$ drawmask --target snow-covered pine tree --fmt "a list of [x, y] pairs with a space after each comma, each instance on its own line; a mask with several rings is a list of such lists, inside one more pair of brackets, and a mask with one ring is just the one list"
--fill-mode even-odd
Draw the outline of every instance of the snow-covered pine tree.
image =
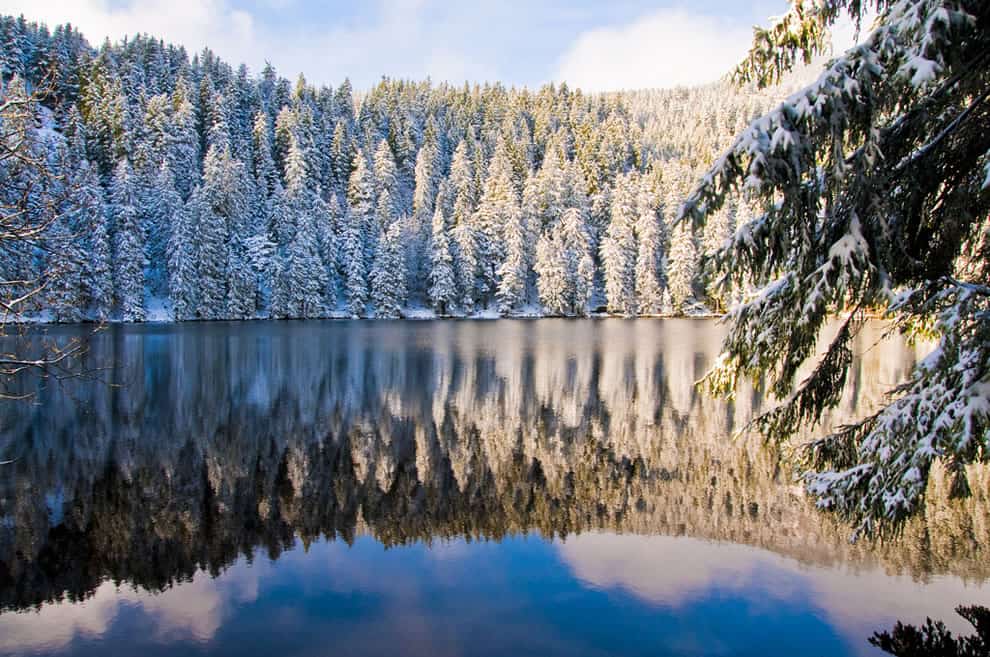
[[367, 274], [364, 252], [364, 238], [368, 221], [366, 217], [352, 211], [345, 216], [345, 229], [342, 236], [341, 252], [343, 263], [343, 278], [345, 299], [347, 310], [354, 319], [364, 316], [368, 297]]
[[171, 129], [169, 136], [169, 166], [175, 178], [175, 186], [183, 200], [187, 200], [198, 181], [198, 176], [200, 169], [200, 146], [196, 128], [196, 111], [191, 99], [191, 89], [185, 77], [179, 77], [172, 95]]
[[[399, 194], [396, 163], [392, 149], [387, 140], [382, 139], [378, 144], [373, 156], [373, 167], [374, 187], [378, 194], [387, 193], [392, 206], [390, 209], [393, 216], [397, 215], [399, 211]], [[385, 231], [387, 227], [382, 226]]]
[[300, 211], [297, 217], [297, 229], [287, 252], [287, 272], [289, 301], [285, 316], [295, 318], [318, 318], [326, 315], [325, 296], [327, 284], [327, 273], [322, 263], [312, 211]]
[[452, 227], [450, 234], [455, 273], [460, 297], [457, 303], [466, 314], [474, 311], [476, 302], [480, 299], [479, 279], [478, 242], [474, 220], [478, 194], [474, 160], [467, 139], [462, 139], [455, 150], [452, 162], [449, 183], [453, 199], [451, 219]]
[[532, 247], [529, 230], [526, 222], [527, 216], [521, 208], [515, 207], [505, 219], [502, 231], [504, 240], [505, 257], [498, 269], [498, 285], [496, 293], [499, 311], [509, 316], [528, 302], [528, 289], [530, 274], [532, 267]]
[[457, 302], [458, 297], [452, 252], [446, 220], [443, 213], [442, 195], [437, 201], [432, 223], [431, 256], [431, 263], [429, 297], [432, 306], [439, 316], [444, 316], [450, 314]]
[[370, 274], [371, 295], [375, 316], [379, 318], [398, 318], [406, 300], [405, 272], [402, 249], [402, 230], [400, 221], [395, 221], [382, 234], [379, 240], [378, 252]]
[[110, 189], [110, 199], [109, 212], [113, 222], [114, 250], [113, 258], [114, 266], [115, 295], [121, 318], [125, 321], [141, 321], [145, 318], [144, 297], [144, 245], [143, 232], [139, 222], [134, 175], [129, 162], [122, 158], [115, 169]]
[[115, 76], [113, 59], [106, 45], [98, 56], [93, 60], [87, 73], [87, 82], [82, 91], [80, 101], [80, 108], [86, 127], [88, 148], [91, 160], [96, 161], [102, 177], [111, 178], [118, 161], [129, 154], [132, 133], [129, 123], [127, 98], [124, 93], [121, 80]]
[[295, 231], [289, 228], [291, 222], [283, 189], [280, 181], [276, 181], [275, 187], [269, 198], [268, 213], [271, 230], [275, 237], [274, 243], [275, 247], [270, 268], [271, 278], [271, 290], [270, 313], [273, 318], [287, 318], [291, 316], [291, 288], [292, 282], [288, 262], [288, 253]]
[[637, 307], [639, 315], [657, 315], [663, 311], [664, 293], [666, 286], [665, 227], [654, 195], [647, 188], [640, 191], [638, 202], [638, 215], [636, 227], [638, 250], [636, 265], [636, 285]]
[[[211, 145], [204, 160], [203, 184], [198, 191], [197, 202], [193, 204], [195, 216], [198, 251], [197, 257], [198, 279], [198, 316], [204, 319], [223, 319], [229, 314], [227, 298], [229, 290], [228, 267], [231, 231], [241, 232], [250, 222], [250, 213], [247, 204], [250, 195], [247, 185], [247, 177], [243, 165], [233, 157], [228, 146], [221, 150]], [[241, 297], [237, 302], [238, 309], [248, 302]], [[243, 267], [236, 272], [240, 278], [244, 275]], [[243, 260], [243, 252], [236, 257]], [[244, 292], [243, 286], [239, 286], [239, 291]]]
[[567, 314], [571, 306], [565, 259], [562, 256], [563, 247], [559, 238], [559, 231], [555, 228], [544, 233], [540, 238], [537, 244], [535, 258], [534, 269], [537, 275], [537, 287], [540, 299], [544, 312], [548, 315], [555, 316]]
[[442, 164], [437, 133], [436, 122], [431, 115], [427, 122], [422, 145], [417, 152], [414, 170], [413, 205], [412, 214], [409, 218], [409, 228], [407, 232], [406, 256], [407, 268], [407, 288], [411, 296], [428, 296], [429, 278], [431, 267], [430, 250], [432, 222], [441, 175]]
[[144, 233], [146, 237], [145, 252], [147, 265], [146, 278], [150, 294], [154, 296], [164, 296], [168, 289], [167, 251], [169, 238], [172, 232], [172, 221], [182, 204], [182, 200], [175, 187], [173, 175], [167, 159], [163, 159], [153, 178], [144, 184], [142, 199], [143, 207], [141, 215], [145, 222]]
[[347, 193], [350, 180], [355, 167], [355, 156], [353, 150], [353, 145], [346, 122], [338, 121], [335, 126], [331, 146], [331, 156], [332, 168], [336, 185], [336, 192], [342, 196]]
[[637, 185], [635, 175], [626, 175], [617, 180], [615, 189], [612, 196], [611, 219], [600, 247], [602, 264], [604, 271], [606, 301], [609, 312], [633, 316], [636, 312], [636, 266], [637, 248], [635, 230], [638, 213]]
[[671, 311], [679, 314], [684, 312], [687, 306], [694, 298], [694, 283], [698, 268], [698, 258], [695, 246], [693, 232], [690, 225], [683, 222], [674, 227], [670, 242], [669, 256], [667, 270], [668, 285], [671, 307]]
[[83, 319], [84, 301], [84, 292], [83, 277], [85, 265], [85, 253], [81, 243], [81, 236], [73, 232], [70, 225], [71, 215], [58, 216], [49, 227], [46, 235], [47, 251], [55, 256], [51, 260], [45, 277], [50, 281], [46, 288], [45, 302], [56, 322], [77, 322]]
[[[783, 441], [802, 427], [814, 426], [840, 401], [852, 360], [851, 343], [862, 325], [863, 311], [882, 310], [900, 330], [915, 334], [922, 328], [939, 343], [878, 412], [803, 447], [806, 485], [820, 505], [857, 523], [857, 534], [885, 530], [922, 508], [931, 464], [942, 460], [953, 476], [952, 495], [968, 494], [965, 465], [990, 456], [990, 234], [987, 218], [990, 213], [990, 4], [981, 0], [813, 0], [796, 3], [771, 29], [757, 31], [753, 48], [736, 73], [739, 79], [773, 83], [796, 61], [826, 49], [828, 29], [844, 13], [859, 21], [868, 8], [878, 12], [874, 30], [859, 44], [831, 61], [817, 80], [747, 127], [708, 173], [686, 203], [685, 214], [698, 223], [719, 210], [738, 188], [762, 202], [762, 214], [744, 223], [715, 258], [722, 274], [741, 284], [751, 279], [761, 289], [732, 311], [723, 355], [708, 379], [717, 391], [731, 391], [739, 379], [767, 376], [770, 393], [787, 401], [755, 421], [768, 438]], [[826, 326], [838, 313], [845, 313], [823, 354], [819, 344]], [[796, 384], [799, 369], [814, 357], [812, 373]]]
[[96, 169], [87, 160], [83, 159], [78, 162], [74, 177], [74, 192], [71, 200], [73, 217], [70, 228], [86, 249], [83, 262], [82, 280], [83, 290], [81, 308], [99, 322], [110, 318], [113, 302], [113, 276], [112, 247], [103, 192]]
[[374, 256], [374, 243], [378, 239], [371, 240], [371, 232], [375, 222], [375, 196], [373, 171], [368, 166], [366, 157], [360, 150], [355, 158], [356, 167], [351, 175], [348, 191], [348, 212], [345, 219], [345, 228], [342, 238], [341, 252], [345, 295], [348, 309], [353, 317], [363, 317], [368, 298], [367, 263], [371, 262]]
[[285, 174], [286, 184], [285, 197], [289, 223], [293, 226], [292, 235], [284, 254], [285, 264], [283, 285], [287, 294], [287, 306], [281, 309], [281, 315], [296, 318], [320, 317], [325, 315], [327, 310], [325, 300], [328, 273], [322, 255], [317, 222], [327, 222], [325, 205], [316, 193], [308, 159], [309, 151], [295, 134], [290, 134], [288, 150], [285, 160]]
[[193, 192], [190, 202], [178, 206], [173, 214], [171, 230], [167, 247], [168, 283], [169, 300], [171, 305], [173, 317], [180, 321], [194, 319], [196, 315], [197, 301], [197, 292], [196, 239], [193, 206], [199, 201], [198, 189]]
[[324, 272], [323, 305], [326, 312], [334, 310], [337, 306], [338, 278], [337, 274], [340, 248], [339, 237], [342, 232], [342, 212], [336, 195], [332, 194], [328, 202], [324, 202], [317, 194], [314, 199], [314, 220], [317, 232], [317, 243]]
[[470, 220], [455, 225], [451, 231], [451, 245], [454, 258], [454, 268], [457, 287], [460, 294], [457, 304], [464, 313], [469, 314], [473, 313], [479, 300], [478, 275], [478, 248], [475, 229]]
[[256, 296], [256, 277], [252, 267], [247, 238], [241, 231], [231, 231], [227, 249], [226, 276], [227, 299], [225, 316], [230, 319], [249, 319], [254, 316]]
[[378, 236], [374, 242], [374, 247], [376, 255], [378, 251], [377, 247], [380, 236], [384, 234], [396, 219], [395, 210], [391, 194], [387, 189], [381, 189], [376, 204], [372, 229], [377, 231]]
[[253, 163], [253, 173], [256, 185], [265, 199], [273, 192], [278, 175], [272, 155], [272, 133], [267, 113], [259, 110], [255, 115], [252, 127]]
[[[704, 228], [702, 239], [702, 262], [704, 263], [726, 245], [735, 233], [736, 227], [736, 203], [733, 199], [709, 218]], [[731, 280], [726, 278], [715, 278], [709, 268], [703, 266], [703, 274], [705, 286], [705, 297], [712, 310], [718, 312], [723, 312], [727, 311], [735, 294]]]
[[438, 189], [441, 167], [439, 147], [437, 140], [436, 123], [431, 115], [424, 134], [424, 141], [416, 156], [415, 173], [415, 183], [413, 199], [413, 216], [433, 217], [434, 205]]
[[500, 137], [488, 169], [478, 209], [472, 219], [476, 243], [477, 273], [477, 287], [480, 300], [485, 305], [500, 286], [499, 266], [506, 261], [507, 249], [502, 232], [514, 221], [521, 226], [522, 216], [516, 189], [513, 179], [513, 171], [506, 140]]
[[569, 207], [564, 213], [559, 224], [560, 246], [563, 250], [561, 254], [565, 268], [567, 284], [567, 315], [582, 316], [587, 315], [594, 288], [594, 265], [591, 253], [591, 244], [587, 228], [587, 215], [583, 207]]

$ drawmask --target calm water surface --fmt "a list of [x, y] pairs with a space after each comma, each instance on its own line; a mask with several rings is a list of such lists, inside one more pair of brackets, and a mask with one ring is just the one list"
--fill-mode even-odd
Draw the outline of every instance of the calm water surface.
[[[947, 503], [937, 477], [928, 508], [895, 543], [849, 545], [847, 529], [816, 513], [772, 454], [755, 440], [729, 438], [765, 403], [758, 391], [744, 389], [733, 403], [705, 397], [692, 386], [717, 355], [723, 329], [708, 321], [545, 321], [227, 323], [113, 327], [91, 339], [87, 360], [108, 383], [81, 381], [37, 388], [34, 401], [0, 406], [0, 459], [14, 462], [0, 467], [0, 654], [77, 655], [781, 655], [869, 655], [867, 636], [899, 619], [919, 623], [927, 614], [951, 620], [955, 604], [990, 603], [986, 472], [972, 473], [973, 499]], [[874, 407], [915, 362], [915, 352], [896, 340], [875, 345], [881, 327], [869, 327], [845, 399], [827, 421], [836, 423]]]

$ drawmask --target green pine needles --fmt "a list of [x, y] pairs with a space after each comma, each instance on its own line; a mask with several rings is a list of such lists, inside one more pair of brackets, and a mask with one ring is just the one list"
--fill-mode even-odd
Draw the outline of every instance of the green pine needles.
[[[987, 459], [990, 446], [990, 51], [990, 4], [979, 0], [796, 0], [787, 14], [768, 30], [757, 30], [751, 52], [735, 73], [737, 79], [766, 85], [776, 82], [797, 61], [824, 52], [829, 28], [844, 14], [860, 25], [867, 10], [878, 14], [872, 33], [859, 44], [831, 61], [815, 82], [752, 123], [718, 159], [682, 208], [682, 215], [701, 225], [738, 190], [762, 208], [710, 259], [723, 284], [755, 284], [757, 290], [732, 310], [723, 357], [706, 379], [714, 391], [730, 392], [741, 378], [767, 377], [770, 391], [785, 402], [755, 422], [770, 441], [791, 438], [800, 427], [819, 422], [825, 409], [837, 405], [851, 361], [850, 344], [866, 311], [885, 313], [894, 330], [916, 332], [922, 327], [938, 344], [878, 413], [801, 447], [803, 480], [820, 505], [856, 523], [856, 535], [887, 532], [921, 507], [932, 462], [941, 459], [955, 476], [954, 494], [968, 493], [964, 466]], [[838, 315], [845, 318], [821, 357], [817, 353], [825, 328]], [[811, 375], [797, 382], [800, 367], [817, 356]]]

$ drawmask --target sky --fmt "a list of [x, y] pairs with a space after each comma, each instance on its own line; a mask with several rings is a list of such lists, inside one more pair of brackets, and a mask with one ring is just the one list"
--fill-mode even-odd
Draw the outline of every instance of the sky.
[[369, 0], [362, 2], [305, 0], [0, 0], [0, 11], [55, 25], [70, 21], [94, 44], [139, 32], [151, 34], [195, 52], [207, 45], [231, 64], [246, 63], [255, 73], [269, 60], [284, 77], [295, 78], [301, 71], [311, 83], [336, 85], [348, 76], [357, 88], [368, 88], [383, 76], [453, 82], [500, 81], [508, 85], [536, 87], [544, 83], [561, 81], [591, 91], [698, 84], [714, 80], [728, 71], [747, 51], [754, 27], [787, 10], [787, 0], [695, 0], [691, 1], [591, 0], [568, 2], [553, 0]]

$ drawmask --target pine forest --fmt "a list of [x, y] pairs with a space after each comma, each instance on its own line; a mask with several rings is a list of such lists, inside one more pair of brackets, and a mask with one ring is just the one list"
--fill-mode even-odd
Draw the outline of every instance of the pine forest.
[[301, 74], [293, 83], [268, 66], [257, 74], [221, 61], [209, 49], [194, 55], [146, 35], [94, 48], [70, 25], [49, 27], [7, 16], [0, 23], [5, 111], [4, 136], [32, 155], [1, 163], [2, 204], [36, 231], [0, 253], [0, 266], [10, 299], [28, 298], [18, 314], [29, 319], [61, 322], [333, 317], [665, 315], [721, 313], [742, 291], [714, 286], [702, 263], [732, 235], [740, 219], [752, 213], [743, 199], [732, 199], [701, 231], [676, 220], [677, 210], [708, 163], [753, 119], [771, 107], [781, 87], [765, 90], [722, 83], [687, 89], [586, 94], [562, 84], [529, 91], [493, 84], [465, 86], [385, 79], [364, 93], [344, 79], [337, 88], [311, 86]]

